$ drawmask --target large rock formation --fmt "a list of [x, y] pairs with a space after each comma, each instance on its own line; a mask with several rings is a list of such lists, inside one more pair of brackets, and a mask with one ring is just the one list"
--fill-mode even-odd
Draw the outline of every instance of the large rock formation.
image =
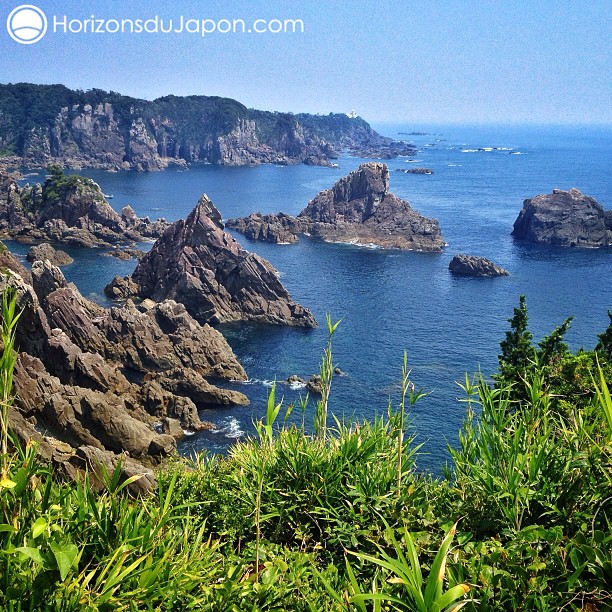
[[378, 135], [363, 119], [342, 114], [317, 115], [264, 112], [247, 108], [235, 100], [217, 97], [195, 96], [182, 97], [170, 96], [148, 101], [99, 90], [73, 91], [60, 85], [21, 84], [0, 85], [0, 151], [14, 155], [15, 165], [40, 166], [56, 160], [72, 167], [97, 167], [107, 169], [159, 170], [173, 164], [199, 162], [223, 165], [249, 165], [263, 163], [289, 164], [300, 163], [328, 165], [330, 159], [338, 158], [338, 151], [345, 148], [370, 155], [392, 157], [401, 154], [414, 154], [414, 147]]
[[49, 260], [51, 264], [58, 266], [67, 265], [74, 262], [73, 258], [64, 251], [63, 250], [55, 249], [48, 243], [42, 243], [31, 247], [26, 258], [30, 262]]
[[551, 194], [540, 195], [524, 201], [523, 208], [515, 221], [512, 235], [517, 239], [538, 244], [567, 247], [605, 247], [612, 246], [612, 210], [607, 211], [593, 198], [583, 194], [576, 188], [565, 191], [555, 188]]
[[251, 238], [270, 240], [270, 236], [282, 236], [284, 242], [296, 241], [296, 233], [308, 234], [326, 241], [379, 246], [385, 248], [428, 251], [439, 251], [445, 246], [437, 220], [424, 217], [412, 208], [409, 203], [389, 192], [389, 171], [384, 163], [372, 162], [361, 165], [358, 169], [338, 181], [334, 186], [319, 193], [296, 218], [284, 214], [263, 216], [254, 214], [246, 218], [228, 220], [227, 227], [241, 231]]
[[122, 279], [118, 277], [105, 289], [106, 295], [124, 297], [134, 292], [141, 298], [149, 298], [157, 302], [168, 299], [184, 304], [188, 312], [201, 323], [219, 323], [242, 320], [276, 324], [312, 327], [316, 325], [314, 318], [307, 309], [294, 302], [278, 278], [278, 274], [269, 262], [255, 254], [245, 251], [236, 240], [223, 230], [221, 214], [204, 194], [187, 219], [178, 221], [170, 226], [141, 261], [130, 278]]
[[489, 277], [508, 276], [509, 272], [503, 268], [497, 265], [493, 262], [483, 257], [459, 254], [453, 257], [449, 265], [449, 269], [452, 274], [457, 276], [480, 277]]
[[282, 212], [278, 214], [264, 215], [258, 213], [254, 213], [245, 218], [233, 219], [228, 220], [226, 226], [243, 234], [251, 240], [283, 244], [294, 243], [298, 241], [297, 232], [300, 232], [300, 223], [293, 217]]
[[99, 185], [89, 178], [77, 175], [66, 176], [59, 167], [52, 167], [50, 175], [43, 185], [20, 187], [15, 177], [0, 170], [0, 236], [8, 237], [27, 242], [49, 241], [84, 247], [108, 246], [119, 243], [126, 243], [158, 237], [169, 224], [162, 219], [151, 221], [147, 218], [138, 218], [130, 207], [125, 207], [120, 215], [107, 202]]
[[[86, 445], [105, 453], [124, 453], [143, 463], [157, 462], [175, 450], [174, 437], [156, 431], [200, 430], [206, 426], [199, 419], [197, 406], [239, 404], [249, 403], [243, 394], [214, 386], [206, 378], [246, 379], [246, 374], [222, 336], [214, 329], [199, 324], [177, 302], [167, 301], [139, 311], [131, 301], [121, 308], [105, 309], [83, 298], [74, 285], [67, 283], [61, 271], [47, 262], [34, 262], [30, 276], [13, 257], [13, 267], [0, 269], [0, 292], [9, 287], [16, 291], [18, 298], [17, 308], [22, 312], [17, 328], [16, 345], [18, 356], [14, 377], [15, 407], [19, 415], [53, 438], [75, 449]], [[140, 374], [141, 382], [135, 384], [126, 378], [126, 371]]]

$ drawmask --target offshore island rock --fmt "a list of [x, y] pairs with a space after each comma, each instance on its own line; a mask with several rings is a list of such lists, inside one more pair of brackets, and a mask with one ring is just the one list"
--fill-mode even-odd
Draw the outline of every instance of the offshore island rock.
[[26, 259], [30, 262], [49, 260], [52, 265], [59, 266], [67, 265], [74, 262], [73, 258], [64, 251], [63, 250], [55, 249], [48, 243], [42, 243], [31, 247], [28, 253]]
[[[362, 165], [355, 171], [339, 180], [332, 188], [321, 191], [296, 218], [283, 214], [265, 216], [255, 215], [241, 219], [228, 219], [227, 227], [240, 231], [255, 239], [264, 239], [269, 233], [264, 228], [280, 227], [297, 239], [295, 234], [302, 233], [330, 242], [380, 246], [386, 248], [426, 251], [441, 251], [445, 245], [437, 220], [425, 217], [413, 209], [408, 202], [389, 192], [389, 169], [384, 163], [372, 162]], [[285, 237], [286, 242], [291, 241]]]
[[283, 325], [314, 327], [316, 322], [310, 311], [295, 302], [278, 279], [278, 274], [269, 262], [255, 254], [245, 251], [233, 237], [223, 230], [221, 216], [207, 196], [203, 195], [187, 219], [173, 223], [139, 263], [131, 277], [124, 279], [117, 278], [104, 290], [107, 295], [124, 295], [130, 286], [138, 288], [133, 293], [143, 299], [148, 298], [158, 302], [168, 298], [181, 303], [198, 322], [215, 324], [243, 320]]
[[452, 274], [456, 276], [473, 277], [489, 277], [508, 276], [509, 272], [503, 268], [497, 265], [493, 262], [483, 257], [459, 254], [454, 256], [449, 265], [449, 269]]
[[601, 205], [592, 197], [584, 195], [577, 189], [573, 188], [568, 191], [554, 189], [552, 194], [540, 195], [524, 201], [523, 208], [515, 222], [512, 234], [516, 239], [538, 244], [566, 247], [612, 247], [612, 210], [605, 211]]

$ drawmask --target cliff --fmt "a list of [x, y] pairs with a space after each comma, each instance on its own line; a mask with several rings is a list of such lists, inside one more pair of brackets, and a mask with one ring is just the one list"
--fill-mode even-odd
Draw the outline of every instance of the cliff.
[[168, 224], [162, 219], [153, 222], [146, 218], [138, 218], [130, 207], [125, 207], [120, 216], [107, 202], [99, 185], [89, 178], [76, 175], [65, 175], [59, 166], [51, 166], [49, 176], [43, 185], [37, 184], [30, 186], [20, 187], [15, 177], [0, 171], [0, 236], [26, 241], [49, 241], [87, 247], [105, 246], [159, 237]]
[[512, 235], [517, 239], [538, 244], [566, 247], [612, 247], [612, 211], [607, 211], [592, 197], [583, 195], [578, 189], [573, 188], [568, 191], [554, 189], [551, 194], [539, 195], [524, 201], [523, 206], [514, 224]]
[[342, 178], [331, 188], [320, 192], [296, 218], [282, 213], [264, 216], [256, 214], [242, 219], [229, 219], [226, 226], [241, 232], [253, 239], [274, 242], [296, 242], [298, 233], [306, 234], [330, 242], [344, 242], [407, 250], [439, 251], [445, 246], [437, 220], [425, 217], [412, 208], [408, 202], [389, 192], [389, 168], [384, 163], [372, 162], [361, 165], [357, 170]]
[[180, 220], [171, 225], [142, 259], [131, 276], [124, 279], [117, 277], [104, 290], [111, 297], [126, 297], [134, 295], [144, 299], [149, 298], [158, 302], [168, 298], [184, 304], [188, 312], [201, 323], [219, 323], [243, 320], [274, 324], [313, 327], [317, 324], [309, 310], [294, 302], [278, 278], [278, 274], [271, 264], [256, 254], [245, 251], [235, 239], [224, 231], [220, 213], [204, 194], [186, 220]]
[[96, 167], [106, 169], [158, 170], [174, 163], [200, 162], [221, 165], [243, 165], [264, 163], [325, 165], [338, 156], [339, 149], [371, 149], [384, 155], [396, 155], [403, 149], [390, 139], [380, 136], [361, 118], [350, 118], [343, 114], [318, 115], [277, 113], [253, 110], [232, 99], [206, 96], [168, 96], [149, 101], [100, 90], [74, 91], [60, 85], [36, 85], [22, 83], [0, 85], [0, 157], [12, 158], [14, 163], [30, 166], [40, 166], [57, 160], [71, 167]]

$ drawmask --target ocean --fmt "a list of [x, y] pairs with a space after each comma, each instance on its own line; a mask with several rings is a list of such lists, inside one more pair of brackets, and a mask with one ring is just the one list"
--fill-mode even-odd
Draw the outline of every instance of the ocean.
[[[423, 447], [417, 463], [421, 469], [438, 472], [448, 456], [447, 444], [454, 445], [466, 411], [458, 381], [479, 373], [488, 378], [496, 371], [499, 346], [521, 293], [526, 296], [532, 333], [538, 340], [569, 316], [576, 317], [566, 338], [572, 349], [593, 347], [608, 324], [607, 310], [612, 308], [612, 250], [548, 248], [515, 242], [509, 233], [525, 199], [558, 188], [576, 187], [608, 208], [612, 208], [612, 128], [588, 126], [420, 126], [410, 125], [373, 125], [385, 135], [414, 142], [420, 148], [415, 163], [401, 157], [389, 161], [391, 190], [425, 215], [437, 218], [448, 247], [440, 254], [393, 251], [315, 242], [303, 237], [295, 246], [254, 243], [234, 233], [246, 249], [260, 253], [280, 271], [281, 279], [295, 299], [312, 310], [320, 325], [314, 330], [245, 324], [223, 325], [221, 329], [249, 374], [250, 382], [233, 385], [252, 399], [249, 407], [201, 410], [201, 418], [216, 423], [216, 429], [187, 437], [179, 446], [185, 455], [202, 449], [223, 453], [236, 439], [254, 432], [253, 421], [264, 416], [266, 397], [273, 381], [277, 380], [277, 395], [295, 406], [306, 391], [283, 383], [293, 373], [306, 378], [317, 371], [326, 339], [325, 314], [341, 321], [333, 341], [334, 362], [347, 374], [333, 378], [329, 410], [340, 419], [365, 419], [386, 412], [389, 402], [397, 407], [403, 355], [406, 350], [413, 383], [428, 394], [411, 410], [411, 429]], [[175, 220], [187, 216], [203, 192], [208, 194], [225, 218], [282, 211], [296, 215], [312, 197], [367, 160], [342, 156], [336, 168], [273, 165], [233, 168], [206, 166], [152, 173], [82, 171], [99, 183], [117, 211], [129, 203], [138, 214]], [[67, 249], [77, 260], [63, 271], [85, 294], [104, 304], [103, 287], [115, 274], [128, 275], [136, 264], [101, 256], [99, 250]], [[491, 279], [453, 278], [447, 264], [457, 252], [484, 256], [511, 271], [510, 277]], [[289, 419], [311, 427], [314, 407], [312, 399], [303, 418], [297, 406]], [[431, 167], [433, 175], [407, 174], [395, 171], [412, 167]], [[9, 248], [23, 256], [28, 248], [9, 241]]]

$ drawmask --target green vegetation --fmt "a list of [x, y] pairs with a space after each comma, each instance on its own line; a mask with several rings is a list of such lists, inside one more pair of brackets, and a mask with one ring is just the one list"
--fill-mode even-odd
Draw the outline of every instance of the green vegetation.
[[[141, 118], [146, 132], [168, 147], [168, 154], [189, 159], [194, 150], [214, 151], [217, 138], [227, 135], [238, 127], [240, 123], [249, 120], [254, 121], [256, 134], [260, 142], [291, 154], [302, 136], [323, 139], [335, 145], [345, 145], [380, 138], [362, 118], [351, 119], [344, 114], [315, 115], [272, 112], [249, 109], [236, 100], [213, 96], [167, 96], [148, 101], [98, 89], [83, 90], [71, 90], [62, 85], [38, 85], [26, 83], [0, 85], [0, 155], [37, 156], [49, 152], [55, 157], [62, 151], [79, 151], [82, 140], [71, 124], [88, 104], [96, 116], [96, 124], [106, 128], [110, 126], [110, 117], [103, 112], [105, 104], [112, 104], [116, 135], [129, 143], [134, 119]], [[93, 155], [89, 149], [84, 154]]]
[[[284, 405], [271, 390], [265, 420], [256, 423], [257, 437], [236, 444], [227, 457], [198, 457], [190, 461], [179, 460], [160, 471], [158, 492], [144, 500], [129, 497], [130, 480], [122, 482], [118, 473], [102, 474], [103, 490], [94, 490], [93, 481], [65, 482], [36, 459], [34, 445], [21, 448], [15, 440], [3, 450], [0, 489], [0, 610], [421, 610], [611, 610], [612, 573], [612, 401], [609, 390], [612, 371], [607, 351], [609, 331], [601, 334], [597, 352], [570, 353], [563, 341], [566, 323], [534, 347], [528, 334], [526, 305], [522, 299], [502, 348], [500, 374], [492, 387], [481, 378], [464, 382], [466, 420], [442, 478], [417, 472], [418, 447], [409, 428], [407, 410], [423, 396], [415, 390], [404, 362], [400, 407], [389, 407], [387, 416], [362, 423], [322, 422], [327, 406], [319, 405], [317, 435], [307, 435], [303, 427], [280, 425]], [[2, 375], [3, 435], [7, 440], [6, 413], [10, 406], [14, 301], [4, 298]], [[323, 370], [333, 365], [331, 342], [323, 356]], [[329, 320], [330, 339], [335, 327]]]

